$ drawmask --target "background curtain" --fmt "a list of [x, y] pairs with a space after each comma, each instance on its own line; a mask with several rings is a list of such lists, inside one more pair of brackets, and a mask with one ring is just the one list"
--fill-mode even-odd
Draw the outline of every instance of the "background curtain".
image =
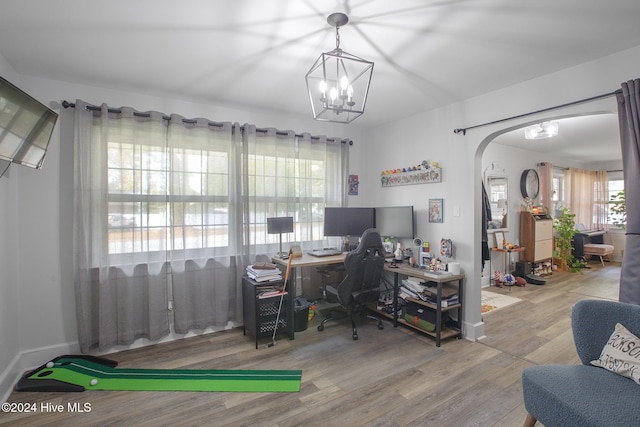
[[[339, 140], [329, 139], [324, 136], [312, 137], [308, 134], [297, 135], [292, 131], [278, 131], [274, 129], [257, 129], [254, 125], [246, 124], [242, 126], [242, 183], [243, 265], [247, 264], [256, 259], [269, 260], [271, 255], [279, 251], [279, 234], [267, 235], [266, 218], [289, 216], [294, 217], [294, 232], [282, 235], [283, 251], [287, 252], [293, 243], [300, 245], [303, 252], [319, 247], [340, 247], [340, 239], [336, 237], [323, 238], [324, 206], [345, 206], [347, 189], [348, 145]], [[298, 270], [302, 277], [309, 278], [312, 274]]]
[[594, 183], [593, 228], [600, 230], [604, 230], [607, 226], [608, 222], [609, 187], [608, 182], [608, 173], [604, 170], [593, 171], [594, 175]]
[[608, 176], [606, 171], [591, 171], [572, 168], [564, 170], [564, 175], [565, 201], [571, 213], [576, 214], [575, 221], [577, 225], [581, 223], [588, 229], [604, 229], [607, 219]]
[[553, 202], [553, 166], [551, 162], [543, 162], [538, 164], [538, 171], [540, 182], [540, 203], [548, 209], [548, 212], [553, 213], [554, 209]]
[[189, 331], [224, 327], [242, 322], [241, 279], [247, 266], [260, 257], [267, 259], [278, 250], [278, 235], [267, 235], [266, 218], [276, 216], [294, 216], [294, 233], [283, 235], [286, 251], [290, 242], [303, 242], [303, 250], [325, 245], [322, 233], [324, 206], [343, 206], [346, 198], [348, 161], [348, 145], [339, 140], [317, 137], [229, 123], [213, 123], [204, 119], [186, 119], [178, 114], [168, 117], [156, 112], [137, 112], [130, 108], [111, 110], [103, 104], [98, 111], [79, 99], [75, 108], [74, 215], [74, 260], [76, 304], [80, 346], [83, 352], [93, 349], [104, 350], [115, 345], [127, 345], [139, 338], [156, 340], [174, 331], [183, 335]]
[[622, 83], [622, 93], [617, 95], [624, 177], [627, 217], [625, 250], [623, 256], [619, 296], [621, 302], [640, 304], [640, 249], [640, 78], [635, 80]]
[[209, 327], [223, 328], [230, 322], [242, 322], [240, 283], [244, 268], [236, 263], [240, 248], [237, 239], [237, 234], [233, 232], [235, 212], [237, 208], [236, 199], [229, 175], [236, 160], [234, 129], [231, 123], [213, 123], [205, 119], [188, 120], [173, 113], [167, 126], [167, 153], [170, 165], [167, 171], [169, 186], [167, 208], [168, 228], [166, 248], [171, 272], [171, 285], [175, 333], [185, 334], [191, 330], [203, 330]]
[[[113, 156], [129, 157], [131, 145], [143, 133], [150, 136], [144, 140], [165, 140], [165, 124], [160, 114], [151, 113], [146, 117], [136, 117], [132, 109], [123, 108], [121, 113], [112, 114], [104, 104], [99, 111], [91, 111], [83, 101], [77, 100], [75, 109], [74, 164], [74, 263], [76, 310], [80, 348], [84, 352], [93, 349], [103, 350], [117, 344], [130, 344], [139, 337], [156, 340], [169, 333], [167, 282], [167, 267], [162, 257], [143, 262], [137, 257], [131, 257], [126, 262], [115, 262], [110, 254], [133, 249], [124, 247], [133, 240], [124, 238], [125, 231], [118, 226], [125, 220], [121, 217], [109, 217], [109, 208], [133, 203], [130, 197], [136, 188], [142, 188], [145, 184], [138, 176], [137, 186], [131, 187], [124, 184], [113, 187], [110, 194], [108, 183], [118, 177], [110, 174], [105, 166], [109, 155], [109, 141], [120, 140], [126, 148]], [[165, 197], [161, 181], [147, 200], [147, 204]], [[110, 223], [115, 224], [110, 233], [106, 225]], [[120, 176], [132, 175], [123, 169]], [[140, 246], [145, 243], [139, 239]]]

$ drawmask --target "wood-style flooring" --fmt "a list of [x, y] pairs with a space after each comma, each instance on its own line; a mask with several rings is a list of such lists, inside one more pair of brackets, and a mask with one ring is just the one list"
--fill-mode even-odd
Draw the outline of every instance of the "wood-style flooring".
[[296, 340], [279, 339], [274, 347], [266, 348], [267, 339], [256, 351], [253, 338], [244, 335], [241, 328], [108, 355], [119, 362], [119, 367], [209, 369], [299, 369], [303, 370], [301, 391], [297, 393], [117, 392], [86, 391], [81, 393], [12, 393], [8, 402], [63, 404], [66, 409], [68, 403], [90, 404], [90, 412], [17, 414], [0, 413], [0, 425], [59, 426], [201, 426], [521, 426], [525, 418], [521, 386], [521, 371], [534, 364], [578, 364], [570, 327], [570, 309], [576, 301], [589, 298], [618, 299], [619, 265], [611, 262], [604, 267], [593, 261], [590, 268], [580, 273], [553, 273], [546, 285], [489, 289], [519, 298], [520, 302], [484, 315], [486, 338], [476, 342], [455, 339], [445, 341], [438, 349], [433, 339], [400, 327], [395, 330], [387, 320], [381, 332], [373, 322], [359, 326], [359, 341], [352, 341], [349, 322], [330, 322], [322, 333], [317, 331], [318, 318], [312, 319], [306, 331], [296, 333]]

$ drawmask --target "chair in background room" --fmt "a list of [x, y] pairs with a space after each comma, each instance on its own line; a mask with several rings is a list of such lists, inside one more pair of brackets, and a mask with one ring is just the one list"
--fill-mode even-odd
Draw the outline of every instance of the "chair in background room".
[[[356, 249], [348, 253], [345, 257], [344, 263], [346, 274], [344, 278], [338, 285], [326, 285], [327, 294], [335, 296], [340, 304], [346, 311], [352, 325], [352, 338], [357, 341], [358, 337], [354, 315], [363, 313], [365, 302], [377, 302], [380, 294], [380, 284], [382, 279], [385, 257], [385, 253], [380, 236], [375, 230], [369, 229], [364, 232]], [[318, 327], [318, 331], [323, 331], [325, 323], [332, 319], [332, 313], [329, 312]], [[374, 316], [366, 316], [377, 321], [379, 330], [384, 329], [381, 319]]]
[[[640, 342], [630, 335], [640, 336], [640, 306], [631, 304], [602, 300], [580, 300], [574, 306], [572, 312], [572, 328], [576, 349], [582, 365], [546, 365], [527, 367], [522, 374], [522, 382], [525, 407], [528, 413], [524, 426], [533, 427], [538, 420], [547, 427], [562, 426], [640, 426], [640, 385], [620, 371], [625, 370], [633, 372], [638, 364], [638, 353]], [[590, 362], [599, 359], [605, 361], [608, 368], [593, 366]], [[619, 357], [634, 360], [629, 362], [612, 356], [616, 350], [623, 351]], [[629, 334], [615, 327], [618, 323], [625, 327]], [[637, 372], [633, 377], [639, 379]]]

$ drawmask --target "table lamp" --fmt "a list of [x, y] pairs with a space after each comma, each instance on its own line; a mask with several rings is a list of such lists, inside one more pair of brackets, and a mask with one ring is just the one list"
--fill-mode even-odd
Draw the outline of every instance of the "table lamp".
[[280, 257], [282, 259], [288, 258], [288, 253], [284, 253], [282, 249], [282, 233], [289, 233], [293, 232], [293, 217], [275, 217], [271, 218], [267, 218], [267, 234], [279, 234], [279, 251], [276, 256]]

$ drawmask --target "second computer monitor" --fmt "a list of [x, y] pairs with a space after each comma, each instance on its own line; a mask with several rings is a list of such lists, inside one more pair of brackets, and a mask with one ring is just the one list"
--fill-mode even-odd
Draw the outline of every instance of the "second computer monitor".
[[415, 235], [414, 224], [413, 206], [395, 206], [391, 207], [379, 207], [375, 208], [376, 228], [380, 236], [387, 237], [413, 239]]
[[351, 236], [361, 236], [366, 229], [375, 227], [375, 208], [326, 207], [324, 213], [324, 236], [336, 236], [340, 237]]

